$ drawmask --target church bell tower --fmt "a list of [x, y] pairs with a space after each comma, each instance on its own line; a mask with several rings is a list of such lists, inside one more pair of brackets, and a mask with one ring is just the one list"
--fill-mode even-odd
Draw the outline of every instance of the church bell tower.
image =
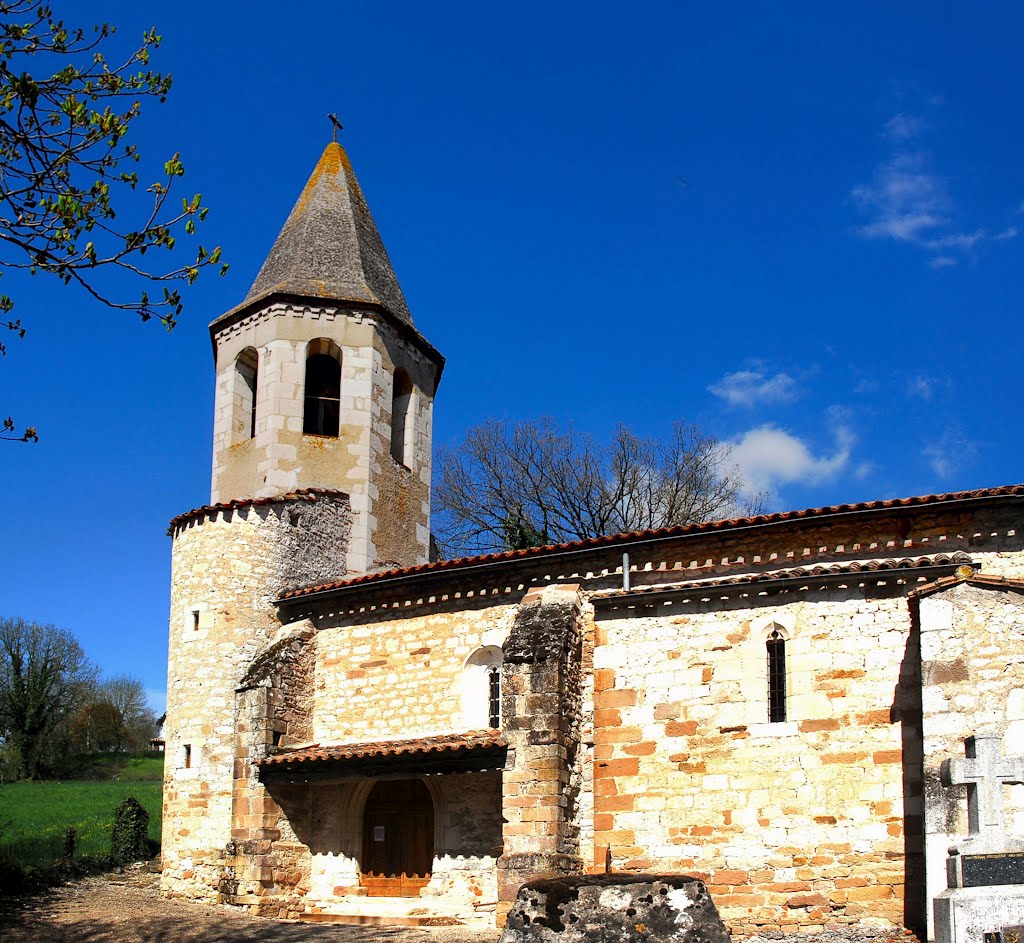
[[347, 494], [351, 500], [352, 526], [346, 569], [352, 574], [394, 565], [414, 565], [428, 560], [432, 403], [445, 360], [416, 327], [345, 150], [335, 141], [324, 150], [243, 303], [214, 321], [210, 327], [217, 369], [211, 503], [268, 498], [314, 488]]
[[244, 700], [254, 659], [269, 646], [302, 646], [311, 626], [282, 626], [275, 601], [285, 589], [347, 578], [379, 569], [428, 562], [432, 405], [444, 360], [417, 330], [346, 153], [337, 142], [325, 149], [243, 303], [209, 326], [217, 364], [211, 502], [171, 520], [172, 560], [169, 642], [162, 887], [168, 892], [221, 900], [232, 879], [235, 844], [234, 822], [246, 820], [254, 773], [237, 760], [238, 730], [258, 731], [272, 742], [267, 713], [249, 716]]

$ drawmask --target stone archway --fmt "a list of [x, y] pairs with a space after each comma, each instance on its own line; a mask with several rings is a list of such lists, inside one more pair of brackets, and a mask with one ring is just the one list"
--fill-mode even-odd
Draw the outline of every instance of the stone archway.
[[363, 853], [361, 858], [360, 883], [368, 896], [416, 897], [429, 882], [432, 871], [434, 852], [434, 807], [430, 792], [420, 779], [404, 780], [382, 780], [375, 784], [366, 799], [363, 815]]

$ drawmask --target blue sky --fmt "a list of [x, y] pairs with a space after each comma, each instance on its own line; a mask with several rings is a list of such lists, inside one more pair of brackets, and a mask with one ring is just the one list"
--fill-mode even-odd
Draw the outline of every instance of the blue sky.
[[102, 309], [72, 288], [3, 276], [29, 332], [0, 363], [0, 412], [41, 428], [38, 446], [3, 445], [3, 613], [67, 626], [106, 671], [140, 676], [158, 706], [165, 686], [170, 517], [208, 501], [213, 377], [207, 322], [241, 301], [330, 134], [327, 111], [342, 115], [343, 136], [419, 328], [449, 359], [435, 408], [435, 442], [448, 442], [484, 418], [553, 416], [601, 436], [621, 420], [643, 434], [664, 435], [674, 419], [694, 420], [729, 444], [749, 481], [781, 509], [1005, 484], [1022, 480], [1019, 394], [1024, 241], [1023, 10], [1013, 3], [954, 4], [382, 3], [150, 5], [104, 1], [89, 4], [90, 18], [115, 22], [126, 45], [155, 21], [165, 40], [153, 63], [176, 78], [167, 104], [146, 104], [136, 137], [151, 175], [178, 149], [187, 168], [181, 195], [201, 191], [211, 209], [201, 240], [222, 247], [232, 269], [223, 280], [208, 272], [186, 296], [185, 317], [173, 333]]

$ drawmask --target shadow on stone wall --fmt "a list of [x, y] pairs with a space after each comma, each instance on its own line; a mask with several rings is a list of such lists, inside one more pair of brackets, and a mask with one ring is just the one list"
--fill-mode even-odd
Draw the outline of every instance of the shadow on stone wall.
[[921, 692], [920, 631], [917, 608], [911, 607], [911, 622], [890, 715], [891, 722], [901, 724], [901, 737], [904, 820], [903, 825], [905, 872], [904, 895], [904, 924], [923, 939], [926, 925], [925, 872], [924, 798], [923, 715]]

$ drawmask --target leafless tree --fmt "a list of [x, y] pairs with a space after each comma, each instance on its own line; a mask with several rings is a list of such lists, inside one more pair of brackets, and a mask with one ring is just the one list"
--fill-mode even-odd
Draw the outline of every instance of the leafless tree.
[[68, 631], [54, 626], [4, 618], [0, 620], [0, 733], [5, 743], [15, 748], [20, 757], [21, 775], [36, 779], [47, 772], [50, 761], [63, 750], [62, 728], [67, 718], [90, 699], [96, 682], [97, 672], [77, 641]]
[[156, 717], [148, 705], [143, 684], [138, 678], [126, 675], [118, 675], [105, 680], [97, 685], [92, 696], [72, 718], [70, 736], [72, 748], [81, 752], [138, 750], [146, 748], [149, 740], [155, 735]]
[[546, 418], [533, 421], [490, 420], [471, 429], [460, 445], [439, 450], [433, 502], [438, 543], [443, 556], [449, 557], [570, 541], [609, 534], [698, 522], [739, 513], [758, 513], [762, 496], [745, 494], [741, 478], [729, 461], [729, 448], [696, 426], [677, 421], [668, 440], [641, 437], [619, 424], [609, 445], [600, 443], [590, 436]]

